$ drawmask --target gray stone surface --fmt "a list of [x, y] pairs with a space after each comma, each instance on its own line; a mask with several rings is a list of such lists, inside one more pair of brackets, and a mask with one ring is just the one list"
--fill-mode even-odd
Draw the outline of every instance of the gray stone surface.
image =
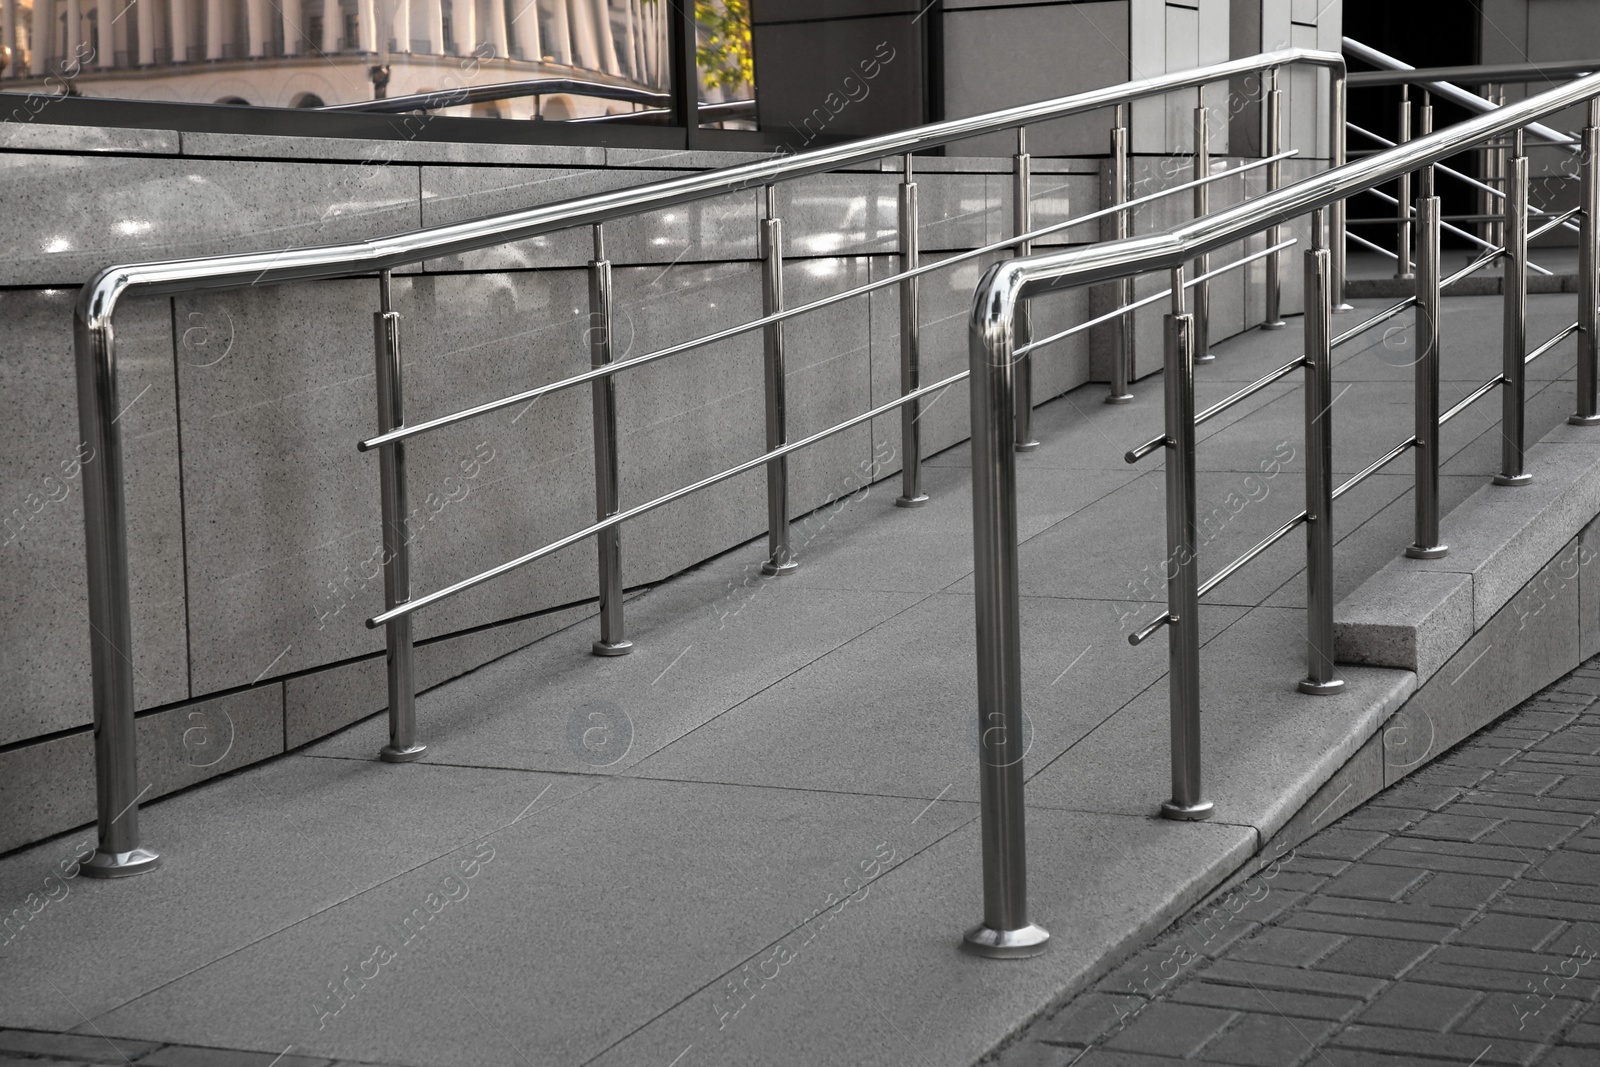
[[[0, 468], [0, 583], [9, 593], [0, 604], [0, 689], [8, 694], [0, 722], [0, 745], [87, 724], [92, 716], [82, 500], [82, 464], [98, 459], [80, 437], [72, 341], [72, 292], [56, 290], [0, 291], [0, 312], [13, 339], [0, 363], [0, 420], [8, 429]], [[116, 319], [119, 347], [118, 399], [125, 409], [118, 423], [123, 435], [131, 584], [135, 698], [139, 707], [157, 706], [189, 696], [177, 429], [174, 418], [171, 303], [165, 299], [129, 300]]]
[[1417, 561], [1420, 569], [1472, 574], [1475, 624], [1480, 627], [1518, 591], [1532, 572], [1580, 532], [1600, 509], [1600, 444], [1589, 445], [1533, 445], [1529, 450], [1526, 468], [1535, 481], [1519, 488], [1486, 486], [1441, 521], [1441, 539], [1452, 548], [1449, 555], [1437, 560]]
[[1392, 784], [1477, 730], [1579, 662], [1579, 585], [1582, 580], [1579, 547], [1575, 539], [1528, 580], [1518, 594], [1468, 639], [1399, 712], [1385, 731], [1385, 782]]
[[1335, 617], [1335, 638], [1339, 661], [1411, 670], [1424, 682], [1475, 633], [1472, 609], [1472, 576], [1464, 574], [1428, 571], [1406, 566], [1412, 560], [1398, 559], [1339, 602]]
[[[440, 762], [592, 773], [621, 771], [926, 596], [877, 590], [839, 591], [791, 586], [783, 579], [767, 579], [730, 563], [706, 568], [628, 604], [627, 626], [635, 651], [621, 658], [592, 657], [593, 629], [582, 625], [502, 659], [444, 689], [425, 694], [416, 705], [422, 740], [431, 747], [429, 758]], [[381, 716], [310, 748], [311, 754], [372, 759], [387, 734]], [[592, 754], [572, 742], [574, 727], [596, 709], [613, 718], [620, 733], [602, 750]], [[525, 683], [530, 671], [541, 680], [537, 687]]]
[[[972, 752], [977, 734], [973, 603], [969, 596], [946, 593], [926, 599], [769, 689], [639, 763], [632, 772], [643, 776], [932, 797], [946, 789], [949, 799], [975, 799], [977, 786]], [[1025, 766], [1035, 774], [1096, 730], [1161, 678], [1166, 657], [1130, 647], [1116, 627], [1117, 605], [1092, 600], [1028, 597], [1022, 602], [1025, 711], [1030, 732]], [[1205, 638], [1237, 619], [1237, 609], [1222, 608], [1207, 614]], [[1031, 800], [1054, 805], [1052, 789], [1034, 787]], [[1055, 805], [1126, 813], [1126, 809], [1074, 804]], [[874, 678], [872, 695], [862, 692], [862, 677]]]
[[[246, 771], [144, 810], [141, 821], [145, 842], [163, 854], [163, 866], [134, 880], [102, 882], [73, 878], [65, 882], [68, 892], [36, 913], [0, 957], [0, 979], [7, 990], [4, 1024], [47, 1029], [69, 1029], [249, 945], [505, 826], [550, 787], [520, 825], [537, 823], [591, 783], [507, 771], [443, 769], [415, 765], [374, 767], [349, 761], [293, 758]], [[19, 905], [77, 851], [74, 837], [15, 853], [0, 865], [0, 899]], [[301, 985], [280, 976], [276, 983], [302, 1006], [323, 982], [299, 970]], [[374, 836], [374, 820], [394, 818], [394, 825]], [[125, 1028], [100, 1026], [108, 1034], [128, 1037]]]
[[243, 169], [233, 161], [132, 156], [0, 153], [0, 182], [15, 221], [9, 242], [17, 251], [0, 264], [0, 285], [43, 284], [81, 285], [95, 271], [114, 262], [136, 262], [361, 240], [417, 228], [420, 222], [416, 168], [258, 161]]
[[[530, 168], [522, 167], [430, 166], [422, 171], [421, 225], [432, 226], [524, 210], [545, 204], [643, 184], [656, 179], [672, 176], [671, 172], [626, 169]], [[710, 199], [645, 214], [611, 226], [607, 232], [607, 251], [615, 263], [668, 263], [676, 261], [749, 260], [756, 256], [760, 210], [757, 190], [747, 189]], [[505, 270], [581, 266], [591, 258], [593, 240], [585, 227], [428, 261], [428, 270]]]
[[[1201, 664], [1202, 759], [1204, 794], [1215, 803], [1214, 821], [1254, 827], [1266, 838], [1279, 830], [1375, 733], [1412, 692], [1416, 680], [1410, 672], [1339, 666], [1347, 688], [1336, 696], [1311, 696], [1295, 693], [1294, 684], [1304, 676], [1305, 640], [1295, 613], [1258, 607], [1203, 646]], [[1037, 805], [1145, 816], [1153, 815], [1171, 794], [1167, 687], [1154, 685], [1035, 775], [1030, 800]]]

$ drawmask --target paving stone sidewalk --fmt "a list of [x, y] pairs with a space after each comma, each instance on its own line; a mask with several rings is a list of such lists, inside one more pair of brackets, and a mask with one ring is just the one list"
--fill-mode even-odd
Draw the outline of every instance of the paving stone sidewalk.
[[1274, 1067], [1426, 1064], [1600, 1066], [1600, 803], [1600, 660], [1598, 656], [1439, 759], [1292, 849], [1269, 849], [1238, 877], [1125, 964], [1027, 1030], [993, 1062], [999, 1067], [1169, 1067], [1179, 1063]]

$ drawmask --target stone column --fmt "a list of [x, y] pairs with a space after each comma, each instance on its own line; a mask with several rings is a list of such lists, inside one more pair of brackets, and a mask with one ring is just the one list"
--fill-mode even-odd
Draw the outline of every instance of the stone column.
[[589, 71], [599, 71], [600, 65], [592, 7], [587, 0], [567, 0], [568, 15], [573, 32], [575, 50], [574, 65]]
[[617, 58], [609, 0], [592, 0], [591, 10], [596, 27], [596, 39], [600, 62], [600, 69], [611, 75], [620, 76], [621, 70]]
[[246, 0], [246, 26], [248, 53], [251, 58], [266, 57], [268, 42], [270, 38], [267, 0]]
[[427, 40], [426, 54], [444, 54], [444, 44], [442, 22], [442, 0], [420, 0], [421, 14], [424, 25], [424, 33]]
[[171, 49], [171, 62], [176, 63], [186, 62], [191, 35], [193, 14], [188, 0], [169, 0], [168, 8], [169, 16], [169, 41]]
[[297, 56], [305, 53], [305, 45], [303, 27], [303, 12], [301, 0], [278, 0], [281, 16], [283, 36], [283, 51], [285, 56]]
[[[394, 42], [393, 51], [397, 53], [409, 53], [411, 49], [411, 0], [394, 0], [390, 7], [389, 36]], [[380, 48], [384, 45], [385, 41], [379, 40]]]
[[452, 0], [453, 24], [457, 55], [472, 55], [478, 44], [476, 22], [476, 0]]
[[375, 0], [359, 0], [358, 15], [358, 43], [351, 42], [363, 52], [374, 53], [378, 52], [378, 27]]
[[[111, 69], [115, 61], [115, 25], [113, 21], [116, 17], [113, 7], [113, 0], [95, 0], [96, 20], [96, 31], [93, 44], [96, 50], [94, 65], [100, 69]], [[69, 5], [69, 26], [72, 20], [70, 10], [73, 5]], [[69, 48], [68, 59], [74, 53]]]
[[[325, 54], [335, 54], [339, 49], [339, 40], [343, 31], [343, 14], [339, 0], [322, 0], [322, 28], [320, 48]], [[346, 42], [346, 47], [354, 50], [357, 46], [357, 42]]]
[[550, 39], [547, 43], [549, 51], [555, 62], [565, 65], [573, 65], [569, 11], [569, 0], [545, 0], [552, 15]]
[[539, 28], [537, 0], [510, 0], [512, 15], [510, 26], [515, 41], [523, 59], [532, 62], [537, 62], [542, 58], [541, 43]]
[[16, 66], [20, 54], [17, 45], [15, 0], [4, 0], [3, 7], [0, 7], [0, 45], [9, 49], [9, 59], [4, 70], [0, 72], [5, 77], [16, 77]]
[[495, 57], [502, 58], [510, 56], [507, 33], [507, 23], [504, 0], [486, 0], [488, 24], [485, 31], [488, 42], [493, 45]]
[[156, 12], [149, 0], [141, 0], [136, 6], [137, 11], [138, 53], [137, 64], [142, 67], [148, 67], [155, 63], [156, 27]]
[[46, 70], [46, 62], [53, 43], [54, 9], [54, 0], [34, 0], [32, 12], [32, 30], [30, 36], [29, 72], [33, 77], [42, 76]]
[[219, 60], [223, 58], [225, 37], [224, 8], [222, 0], [206, 0], [206, 60]]

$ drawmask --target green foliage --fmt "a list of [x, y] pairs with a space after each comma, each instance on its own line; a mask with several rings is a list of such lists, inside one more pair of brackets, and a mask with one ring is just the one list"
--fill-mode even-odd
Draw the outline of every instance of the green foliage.
[[[750, 23], [749, 0], [695, 0], [695, 18], [697, 27], [696, 58], [706, 89], [722, 88], [730, 97], [738, 88], [753, 86], [754, 75]], [[661, 0], [643, 0], [650, 5]]]

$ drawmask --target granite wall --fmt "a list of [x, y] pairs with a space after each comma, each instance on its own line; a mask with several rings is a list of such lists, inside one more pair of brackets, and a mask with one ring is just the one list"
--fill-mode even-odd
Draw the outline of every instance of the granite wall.
[[[124, 301], [116, 315], [121, 430], [126, 451], [140, 769], [147, 800], [301, 745], [384, 708], [382, 635], [362, 623], [381, 608], [377, 459], [354, 448], [376, 428], [371, 326], [377, 287], [370, 277]], [[27, 124], [0, 123], [0, 187], [7, 210], [0, 269], [0, 426], [0, 515], [7, 517], [0, 572], [0, 850], [93, 820], [93, 772], [80, 473], [71, 330], [74, 291], [107, 264], [354, 240], [504, 211], [741, 160], [729, 154], [263, 137], [53, 126], [46, 111]], [[415, 421], [586, 369], [588, 233], [572, 232], [397, 270], [393, 298], [402, 318], [408, 416]], [[576, 389], [431, 435], [412, 447], [413, 591], [420, 594], [527, 551], [592, 521], [592, 448], [588, 391]], [[623, 359], [759, 315], [758, 192], [750, 190], [608, 226], [607, 246], [616, 265], [617, 353]], [[627, 374], [618, 383], [622, 501], [634, 504], [755, 455], [763, 448], [761, 338], [753, 333]], [[585, 542], [418, 615], [418, 684], [425, 689], [594, 614], [595, 550]], [[790, 302], [814, 299], [896, 270], [896, 175], [869, 168], [781, 186]], [[791, 323], [786, 384], [793, 437], [818, 430], [899, 395], [898, 301], [892, 287]], [[623, 532], [627, 585], [651, 584], [765, 532], [764, 476], [757, 470], [638, 519]], [[1009, 235], [1010, 159], [978, 156], [919, 160], [923, 248], [933, 260]], [[795, 517], [858, 485], [859, 469], [900, 441], [896, 416], [837, 435], [792, 460], [790, 492]], [[925, 277], [921, 296], [925, 381], [966, 368], [965, 315], [988, 257]], [[1101, 206], [1103, 158], [1035, 159], [1035, 223], [1081, 215]], [[1095, 330], [1039, 354], [1034, 398], [1040, 402], [1102, 375], [1107, 335]], [[1260, 321], [1264, 270], [1260, 262], [1216, 284], [1213, 337], [1221, 338]], [[968, 436], [964, 384], [931, 408], [922, 425], [929, 454]], [[1038, 302], [1035, 328], [1052, 332], [1084, 320], [1096, 295], [1078, 291]], [[1135, 161], [1140, 194], [1185, 180], [1188, 159], [1150, 155]], [[1138, 313], [1136, 368], [1141, 377], [1159, 369], [1158, 306]], [[1187, 193], [1140, 209], [1136, 228], [1147, 233], [1189, 218]], [[1262, 170], [1214, 185], [1213, 207], [1265, 187]], [[1298, 310], [1298, 271], [1286, 265], [1286, 310]], [[1094, 224], [1043, 243], [1095, 240]], [[1291, 178], [1320, 165], [1308, 157], [1286, 168]]]

